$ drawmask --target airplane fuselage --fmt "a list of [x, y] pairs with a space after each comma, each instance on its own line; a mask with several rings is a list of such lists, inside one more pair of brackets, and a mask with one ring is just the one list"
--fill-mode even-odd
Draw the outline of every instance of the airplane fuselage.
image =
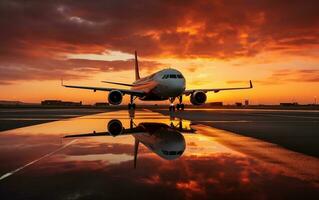
[[175, 69], [165, 69], [144, 78], [138, 80], [133, 83], [132, 90], [139, 90], [144, 92], [148, 95], [145, 96], [140, 98], [142, 100], [147, 100], [151, 101], [156, 100], [166, 100], [170, 98], [178, 97], [178, 96], [182, 95], [185, 90], [185, 86], [186, 82], [184, 77], [181, 72]]
[[185, 150], [186, 144], [184, 136], [179, 132], [171, 128], [167, 124], [159, 123], [142, 123], [138, 125], [145, 131], [145, 133], [133, 135], [137, 140], [143, 144], [149, 149], [161, 157], [167, 160], [172, 160], [177, 158], [181, 156]]

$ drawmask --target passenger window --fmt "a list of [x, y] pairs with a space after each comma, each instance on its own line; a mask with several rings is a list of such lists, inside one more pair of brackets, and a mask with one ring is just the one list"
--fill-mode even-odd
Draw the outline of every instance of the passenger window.
[[163, 75], [162, 79], [165, 79], [166, 75]]
[[176, 79], [177, 78], [175, 74], [171, 74], [170, 77], [171, 78], [175, 78]]

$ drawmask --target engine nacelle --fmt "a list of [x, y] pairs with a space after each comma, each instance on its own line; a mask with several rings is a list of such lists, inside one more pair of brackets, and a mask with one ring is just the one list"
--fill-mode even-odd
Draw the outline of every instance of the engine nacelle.
[[109, 92], [108, 98], [108, 102], [113, 105], [117, 105], [121, 104], [123, 98], [123, 94], [119, 91], [117, 90], [113, 90]]
[[120, 120], [115, 119], [111, 119], [113, 120], [110, 120], [107, 126], [108, 131], [110, 134], [110, 135], [114, 136], [114, 137], [119, 135], [122, 134], [123, 130], [124, 129], [122, 124]]
[[193, 93], [192, 93], [190, 97], [190, 102], [194, 105], [201, 105], [205, 103], [207, 99], [207, 97], [205, 93], [206, 92], [201, 91], [197, 91]]

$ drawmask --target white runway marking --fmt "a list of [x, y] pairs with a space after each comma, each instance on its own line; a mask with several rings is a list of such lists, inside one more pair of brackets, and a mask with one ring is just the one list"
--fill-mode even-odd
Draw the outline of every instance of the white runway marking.
[[16, 169], [5, 174], [0, 177], [0, 181], [1, 181], [10, 176], [31, 165], [37, 162], [54, 154], [62, 150], [70, 145], [76, 141], [77, 140], [73, 140], [68, 143], [57, 149], [52, 152], [49, 153], [41, 157], [26, 164]]

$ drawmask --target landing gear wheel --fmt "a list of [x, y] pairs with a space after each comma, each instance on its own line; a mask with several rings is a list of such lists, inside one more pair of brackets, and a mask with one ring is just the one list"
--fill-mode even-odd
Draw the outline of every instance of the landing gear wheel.
[[177, 110], [184, 110], [185, 106], [184, 104], [177, 104], [176, 107]]
[[175, 106], [169, 106], [169, 111], [174, 112], [175, 110]]

